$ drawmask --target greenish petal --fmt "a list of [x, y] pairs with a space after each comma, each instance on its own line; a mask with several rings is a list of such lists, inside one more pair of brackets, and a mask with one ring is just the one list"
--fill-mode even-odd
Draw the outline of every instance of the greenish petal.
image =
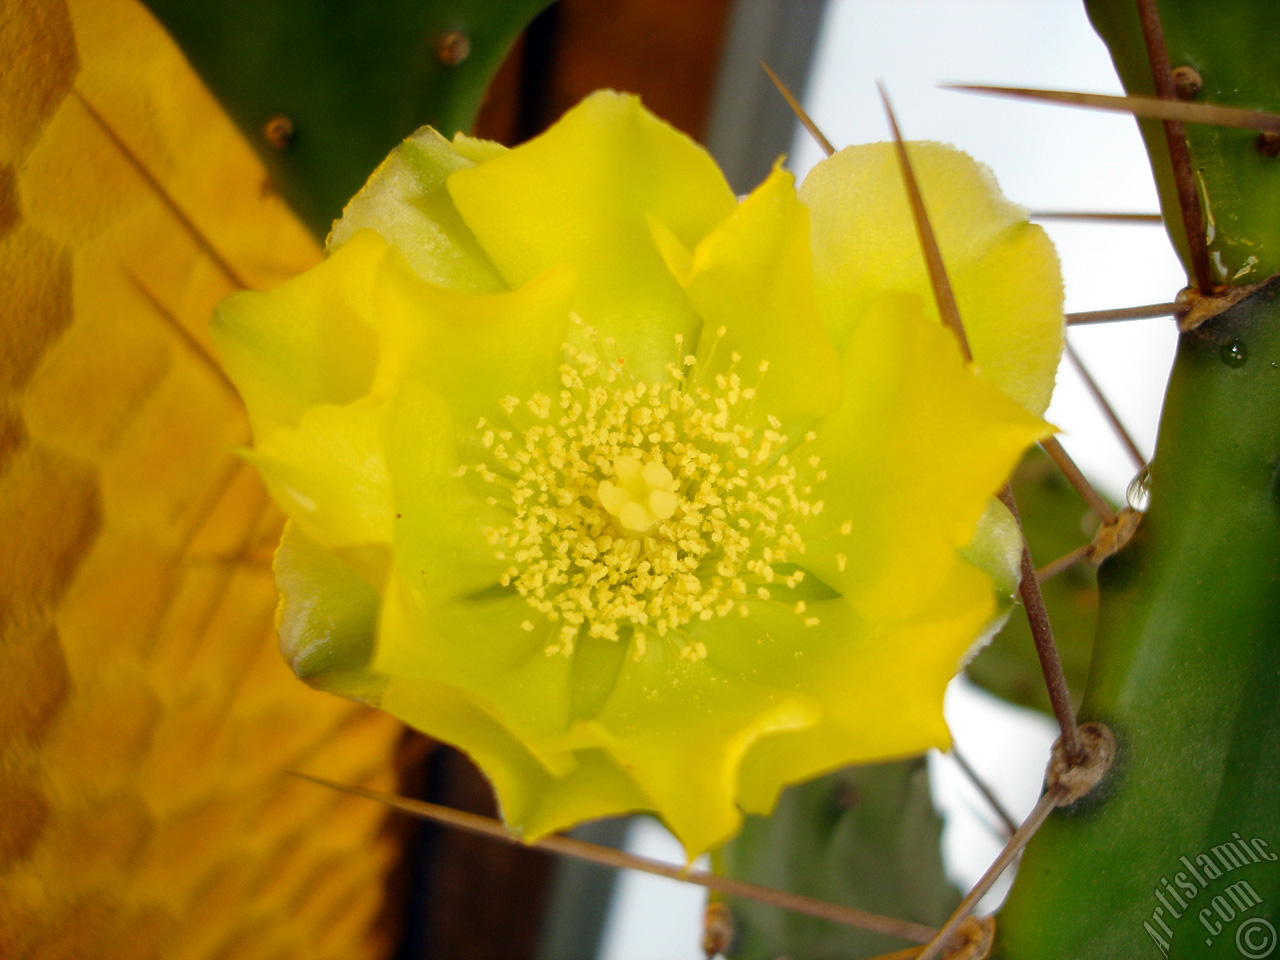
[[360, 230], [373, 229], [395, 248], [421, 279], [445, 288], [469, 293], [498, 292], [507, 286], [457, 211], [445, 185], [452, 173], [486, 162], [506, 151], [501, 145], [458, 134], [451, 143], [432, 128], [424, 127], [402, 142], [373, 173], [367, 183], [345, 207], [341, 218], [335, 222], [326, 244], [331, 254], [345, 245]]
[[1021, 576], [1021, 557], [1024, 540], [1018, 521], [1001, 501], [992, 498], [988, 503], [976, 529], [973, 539], [961, 551], [961, 556], [967, 561], [990, 575], [997, 590], [1011, 598], [1017, 591]]
[[[572, 668], [564, 657], [546, 658], [541, 639], [531, 659], [519, 647], [532, 641], [522, 630], [517, 638], [497, 634], [520, 612], [509, 603], [498, 602], [474, 619], [467, 609], [425, 612], [395, 589], [387, 595], [393, 599], [379, 626], [377, 671], [370, 672], [378, 684], [374, 702], [416, 728], [457, 746], [473, 758], [494, 786], [504, 820], [530, 841], [590, 819], [655, 808], [653, 802], [607, 752], [588, 744], [571, 744], [564, 735], [547, 735], [544, 721], [529, 723], [519, 716], [521, 709], [541, 717], [548, 703], [565, 702], [562, 675]], [[532, 690], [514, 690], [519, 702], [498, 703], [484, 676], [504, 654], [525, 665], [510, 682], [514, 687], [534, 685]], [[478, 694], [469, 688], [479, 675], [482, 691]]]
[[291, 522], [285, 527], [273, 566], [280, 597], [276, 623], [281, 651], [293, 671], [311, 686], [364, 700], [376, 698], [380, 685], [376, 677], [365, 670], [372, 656], [381, 600], [380, 592], [341, 558], [302, 535]]
[[460, 692], [501, 723], [550, 770], [561, 775], [573, 767], [572, 753], [563, 740], [569, 724], [571, 660], [564, 656], [547, 654], [548, 640], [545, 623], [538, 623], [533, 631], [521, 626], [532, 617], [526, 601], [512, 594], [484, 595], [435, 604], [418, 591], [412, 577], [395, 580], [385, 596], [374, 667], [382, 674], [402, 680], [412, 678], [446, 685]]
[[497, 559], [485, 531], [503, 521], [507, 515], [486, 501], [491, 492], [474, 476], [458, 476], [459, 458], [452, 414], [444, 399], [417, 380], [405, 380], [391, 409], [386, 451], [393, 487], [395, 564], [401, 575], [430, 603], [442, 603], [483, 592], [495, 586], [508, 562]]

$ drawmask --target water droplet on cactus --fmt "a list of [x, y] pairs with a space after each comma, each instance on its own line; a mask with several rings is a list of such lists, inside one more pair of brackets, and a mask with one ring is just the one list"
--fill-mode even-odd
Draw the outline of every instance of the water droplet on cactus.
[[1145, 511], [1149, 503], [1150, 497], [1150, 467], [1146, 464], [1130, 482], [1126, 491], [1126, 499], [1130, 508], [1137, 511]]
[[1221, 351], [1222, 360], [1229, 366], [1237, 368], [1242, 366], [1247, 362], [1248, 356], [1247, 349], [1243, 341], [1237, 339], [1224, 346]]

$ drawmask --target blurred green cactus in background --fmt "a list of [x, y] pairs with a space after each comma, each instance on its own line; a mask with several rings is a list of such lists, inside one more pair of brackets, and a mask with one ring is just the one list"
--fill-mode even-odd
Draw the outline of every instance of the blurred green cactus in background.
[[525, 25], [553, 0], [372, 0], [338, 4], [300, 0], [261, 0], [251, 3], [215, 3], [186, 0], [146, 0], [258, 153], [285, 199], [318, 236], [323, 237], [344, 206], [393, 147], [420, 126], [431, 125], [448, 137], [472, 129], [487, 87]]

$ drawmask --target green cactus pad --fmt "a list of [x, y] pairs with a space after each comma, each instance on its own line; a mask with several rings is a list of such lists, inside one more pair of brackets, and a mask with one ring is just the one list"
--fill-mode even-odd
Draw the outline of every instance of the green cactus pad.
[[[1256, 131], [1188, 123], [1185, 128], [1208, 225], [1208, 245], [1216, 282], [1244, 284], [1257, 283], [1280, 270], [1280, 158], [1260, 149]], [[1160, 0], [1158, 6], [1171, 67], [1193, 67], [1204, 83], [1192, 101], [1280, 113], [1280, 11], [1272, 0]], [[1132, 94], [1152, 96], [1154, 87], [1134, 3], [1130, 0], [1085, 0], [1091, 20], [1108, 45], [1125, 88]], [[1174, 242], [1186, 264], [1186, 247], [1162, 125], [1155, 120], [1140, 123], [1160, 191], [1161, 203]]]
[[1116, 764], [1095, 792], [1053, 815], [1028, 848], [998, 928], [1000, 956], [1014, 960], [1124, 960], [1144, 956], [1227, 958], [1265, 955], [1240, 949], [1240, 942], [1261, 949], [1266, 927], [1280, 916], [1280, 651], [1280, 282], [1273, 282], [1181, 339], [1151, 471], [1151, 506], [1129, 547], [1102, 565], [1098, 640], [1080, 718], [1108, 723], [1119, 740]]
[[[716, 855], [716, 873], [925, 924], [939, 925], [960, 898], [946, 878], [940, 852], [942, 821], [931, 803], [925, 759], [918, 759], [852, 768], [786, 790], [771, 817], [748, 817], [742, 832]], [[869, 956], [911, 945], [904, 941], [790, 912], [769, 905], [731, 899], [737, 932], [729, 956], [736, 960], [772, 960], [780, 956], [801, 960]]]
[[395, 144], [422, 125], [432, 125], [447, 136], [471, 128], [488, 85], [522, 28], [551, 0], [368, 0], [339, 4], [294, 0], [252, 0], [248, 2], [211, 2], [204, 0], [145, 0], [265, 161], [277, 189], [318, 236], [323, 237], [346, 203]]

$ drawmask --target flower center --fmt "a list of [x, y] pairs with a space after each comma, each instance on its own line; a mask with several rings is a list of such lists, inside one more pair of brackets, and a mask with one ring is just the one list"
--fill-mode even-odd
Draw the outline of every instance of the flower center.
[[675, 514], [678, 503], [677, 491], [678, 485], [670, 470], [657, 458], [644, 463], [633, 456], [621, 455], [612, 460], [613, 475], [617, 482], [607, 479], [600, 482], [597, 489], [598, 500], [615, 520], [620, 532], [632, 536], [641, 536], [652, 529], [659, 520], [668, 520]]
[[752, 416], [757, 389], [743, 385], [735, 353], [722, 374], [701, 375], [709, 361], [687, 356], [666, 366], [670, 380], [654, 384], [628, 376], [622, 361], [603, 358], [613, 342], [598, 343], [586, 328], [587, 349], [571, 346], [560, 368], [560, 396], [506, 397], [502, 423], [482, 419], [477, 429], [486, 462], [460, 468], [477, 474], [493, 491], [487, 502], [506, 509], [509, 519], [484, 531], [497, 559], [508, 563], [500, 582], [518, 592], [537, 615], [523, 622], [527, 631], [546, 630], [548, 654], [571, 654], [581, 636], [634, 640], [635, 656], [642, 656], [654, 635], [674, 642], [682, 656], [700, 660], [708, 651], [684, 629], [692, 622], [751, 613], [746, 600], [784, 603], [809, 626], [817, 623], [794, 593], [806, 575], [795, 563], [806, 551], [803, 527], [824, 509], [813, 488], [826, 478], [815, 456], [801, 455], [814, 433], [793, 440], [773, 416], [761, 423]]

